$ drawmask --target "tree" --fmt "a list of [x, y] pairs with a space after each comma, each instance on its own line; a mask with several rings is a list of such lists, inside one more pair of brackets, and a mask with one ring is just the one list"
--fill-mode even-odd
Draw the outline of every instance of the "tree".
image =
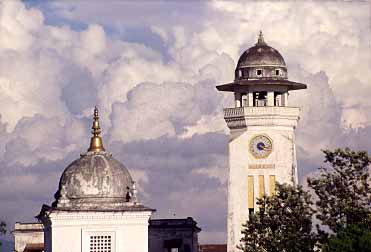
[[323, 247], [323, 252], [369, 252], [371, 248], [371, 231], [365, 225], [357, 224], [352, 225], [348, 226], [335, 235], [331, 236], [327, 242]]
[[370, 217], [371, 212], [370, 208], [371, 204], [370, 177], [370, 173], [369, 169], [370, 161], [367, 152], [361, 151], [357, 152], [347, 149], [336, 149], [333, 151], [327, 150], [323, 151], [325, 155], [325, 163], [329, 163], [331, 167], [321, 167], [319, 177], [308, 178], [308, 184], [314, 191], [318, 198], [316, 204], [318, 213], [316, 216], [323, 224], [329, 227], [332, 232], [337, 233], [342, 230], [347, 226], [354, 224], [364, 224], [370, 226]]
[[292, 186], [285, 184], [276, 184], [277, 192], [274, 196], [265, 196], [258, 200], [259, 211], [250, 215], [249, 219], [243, 226], [241, 244], [239, 248], [246, 252], [309, 252], [313, 251], [317, 240], [317, 235], [312, 232], [312, 218], [313, 212], [311, 198], [309, 194], [303, 190], [301, 186]]
[[[2, 235], [6, 234], [6, 223], [2, 221], [0, 221], [0, 235]], [[0, 249], [2, 245], [2, 244], [1, 240], [0, 243]]]

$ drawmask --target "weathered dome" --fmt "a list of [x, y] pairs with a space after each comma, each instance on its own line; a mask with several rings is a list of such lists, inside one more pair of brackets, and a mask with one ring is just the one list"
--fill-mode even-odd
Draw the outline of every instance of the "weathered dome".
[[254, 46], [246, 50], [240, 57], [237, 64], [235, 74], [236, 79], [243, 79], [276, 78], [278, 79], [287, 78], [287, 71], [286, 64], [281, 54], [275, 49], [267, 45], [264, 40], [262, 33], [260, 33], [258, 41]]
[[89, 210], [120, 209], [137, 205], [135, 184], [127, 168], [121, 163], [112, 157], [112, 155], [104, 150], [101, 137], [99, 136], [100, 132], [98, 112], [96, 108], [94, 112], [93, 132], [90, 147], [87, 153], [81, 155], [80, 158], [72, 162], [64, 171], [60, 179], [58, 190], [55, 195], [55, 200], [53, 207], [70, 209]]
[[[133, 190], [133, 180], [126, 167], [121, 163], [112, 157], [112, 155], [106, 152], [103, 151], [99, 152], [88, 152], [84, 154], [78, 159], [72, 162], [64, 171], [61, 177], [59, 185], [59, 189], [56, 195], [56, 201], [59, 203], [58, 206], [71, 207], [83, 207], [87, 208], [100, 206], [102, 204], [114, 206], [115, 205], [121, 205], [127, 202], [126, 195]], [[67, 203], [68, 204], [63, 204], [63, 200]]]

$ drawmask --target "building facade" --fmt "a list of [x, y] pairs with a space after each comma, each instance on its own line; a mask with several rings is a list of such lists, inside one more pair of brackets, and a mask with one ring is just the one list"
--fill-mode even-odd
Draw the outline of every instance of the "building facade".
[[149, 252], [198, 252], [198, 233], [202, 230], [197, 226], [197, 222], [193, 220], [193, 218], [189, 217], [184, 219], [158, 219], [150, 220], [149, 229]]
[[250, 213], [257, 211], [257, 198], [275, 193], [275, 181], [281, 183], [296, 184], [298, 180], [294, 130], [298, 124], [300, 108], [290, 107], [288, 101], [289, 91], [307, 88], [305, 84], [289, 81], [285, 61], [279, 52], [265, 43], [261, 32], [258, 41], [255, 45], [244, 52], [239, 59], [235, 72], [235, 78], [234, 82], [217, 86], [218, 91], [234, 92], [235, 108], [224, 108], [224, 118], [230, 130], [229, 151], [228, 211], [228, 231], [227, 246], [228, 252], [237, 251], [237, 245], [240, 244], [242, 226], [248, 219]]

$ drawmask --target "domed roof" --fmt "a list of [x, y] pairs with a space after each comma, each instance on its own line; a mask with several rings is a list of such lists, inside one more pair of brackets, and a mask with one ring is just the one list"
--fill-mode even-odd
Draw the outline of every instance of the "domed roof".
[[88, 152], [84, 154], [78, 159], [72, 162], [64, 171], [61, 177], [59, 185], [59, 189], [56, 196], [57, 201], [61, 199], [62, 197], [70, 203], [66, 204], [62, 204], [60, 205], [75, 207], [87, 207], [87, 208], [99, 206], [103, 203], [105, 204], [114, 203], [114, 204], [127, 202], [126, 196], [133, 188], [133, 181], [131, 176], [126, 167], [121, 163], [112, 157], [112, 155], [106, 152], [102, 151], [100, 152]]
[[106, 152], [103, 147], [102, 140], [99, 135], [100, 133], [98, 110], [95, 108], [94, 114], [93, 133], [89, 150], [78, 159], [72, 162], [64, 171], [60, 179], [58, 190], [55, 195], [55, 200], [53, 207], [72, 209], [98, 210], [111, 209], [121, 209], [125, 207], [136, 205], [136, 191], [134, 182], [127, 168], [121, 163], [112, 157], [112, 155]]
[[237, 68], [245, 67], [268, 66], [286, 67], [285, 61], [280, 53], [275, 49], [271, 47], [266, 44], [263, 37], [262, 32], [260, 32], [259, 38], [257, 43], [252, 47], [246, 50], [240, 57], [238, 61]]
[[260, 32], [257, 43], [242, 54], [239, 59], [235, 71], [235, 78], [233, 82], [216, 86], [217, 90], [222, 91], [232, 92], [243, 95], [247, 93], [262, 91], [266, 92], [268, 89], [280, 93], [286, 91], [303, 89], [307, 88], [306, 84], [295, 82], [288, 80], [288, 73], [285, 61], [280, 53], [275, 49], [267, 45], [264, 40], [262, 32]]

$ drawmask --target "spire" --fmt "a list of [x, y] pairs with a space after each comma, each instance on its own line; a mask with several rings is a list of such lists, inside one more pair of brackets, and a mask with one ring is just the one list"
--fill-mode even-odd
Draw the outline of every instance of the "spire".
[[256, 45], [266, 45], [266, 43], [265, 43], [262, 31], [260, 31], [258, 39], [258, 43], [257, 41]]
[[99, 151], [103, 151], [105, 150], [103, 146], [102, 138], [100, 137], [101, 129], [100, 131], [99, 121], [98, 110], [96, 106], [95, 105], [94, 114], [94, 119], [93, 123], [92, 130], [93, 137], [91, 137], [90, 147], [89, 147], [88, 151], [99, 152]]

